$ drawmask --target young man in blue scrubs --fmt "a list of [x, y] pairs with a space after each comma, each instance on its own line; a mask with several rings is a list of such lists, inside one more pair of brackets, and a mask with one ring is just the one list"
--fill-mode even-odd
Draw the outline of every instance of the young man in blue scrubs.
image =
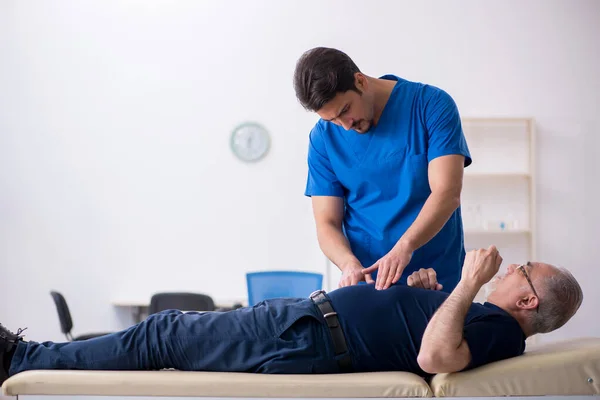
[[459, 113], [453, 99], [444, 91], [434, 86], [413, 82], [389, 74], [378, 78], [366, 76], [345, 53], [335, 49], [319, 47], [308, 51], [298, 60], [294, 77], [296, 95], [303, 106], [321, 117], [310, 133], [308, 155], [308, 176], [305, 194], [311, 196], [320, 247], [324, 253], [342, 272], [340, 286], [354, 285], [361, 281], [374, 282], [377, 289], [385, 289], [398, 282], [405, 282], [407, 276], [420, 268], [436, 268], [441, 289], [450, 293], [458, 283], [465, 254], [460, 209], [463, 169], [472, 162], [462, 130]]

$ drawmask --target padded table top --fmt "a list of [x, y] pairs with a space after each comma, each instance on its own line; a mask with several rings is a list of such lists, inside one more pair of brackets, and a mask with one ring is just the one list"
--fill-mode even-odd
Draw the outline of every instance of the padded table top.
[[432, 397], [431, 389], [421, 377], [407, 372], [387, 372], [313, 375], [273, 375], [242, 373], [194, 372], [166, 370], [160, 371], [109, 371], [38, 370], [19, 373], [8, 379], [2, 387], [4, 395], [78, 395], [133, 396], [190, 396], [213, 397], [315, 398], [418, 397]]
[[600, 395], [600, 338], [580, 338], [533, 346], [521, 356], [492, 363], [469, 371], [447, 374], [438, 374], [431, 380], [430, 385], [436, 397], [468, 397], [515, 396], [570, 395]]

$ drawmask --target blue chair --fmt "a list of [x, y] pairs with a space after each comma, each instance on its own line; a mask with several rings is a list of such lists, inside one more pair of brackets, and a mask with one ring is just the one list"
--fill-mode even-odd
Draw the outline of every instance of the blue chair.
[[313, 291], [322, 289], [323, 275], [319, 273], [300, 272], [292, 271], [266, 271], [262, 272], [251, 272], [246, 274], [248, 293], [248, 305], [252, 306], [266, 299], [285, 297], [303, 297], [307, 298]]

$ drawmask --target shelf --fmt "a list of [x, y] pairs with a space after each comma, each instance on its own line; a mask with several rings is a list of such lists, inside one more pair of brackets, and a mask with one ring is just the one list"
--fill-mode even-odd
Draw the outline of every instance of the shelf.
[[474, 229], [465, 229], [463, 233], [471, 235], [477, 234], [496, 235], [508, 235], [525, 234], [529, 234], [532, 232], [528, 229], [518, 229], [496, 230]]
[[481, 172], [482, 173], [474, 172], [470, 173], [465, 171], [464, 176], [466, 178], [523, 178], [527, 179], [531, 178], [531, 174], [527, 173], [520, 173], [516, 172], [514, 173], [510, 172], [504, 173], [497, 173], [489, 172], [491, 173]]
[[464, 124], [469, 124], [473, 125], [478, 124], [482, 124], [488, 126], [518, 125], [531, 123], [534, 120], [530, 117], [514, 117], [510, 118], [498, 117], [463, 117], [460, 121]]

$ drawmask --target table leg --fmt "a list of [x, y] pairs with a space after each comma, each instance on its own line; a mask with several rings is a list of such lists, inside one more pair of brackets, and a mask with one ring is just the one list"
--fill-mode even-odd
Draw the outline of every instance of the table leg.
[[148, 307], [142, 306], [134, 306], [133, 309], [133, 313], [134, 321], [136, 324], [141, 322], [143, 320], [144, 314], [146, 310], [144, 310]]

